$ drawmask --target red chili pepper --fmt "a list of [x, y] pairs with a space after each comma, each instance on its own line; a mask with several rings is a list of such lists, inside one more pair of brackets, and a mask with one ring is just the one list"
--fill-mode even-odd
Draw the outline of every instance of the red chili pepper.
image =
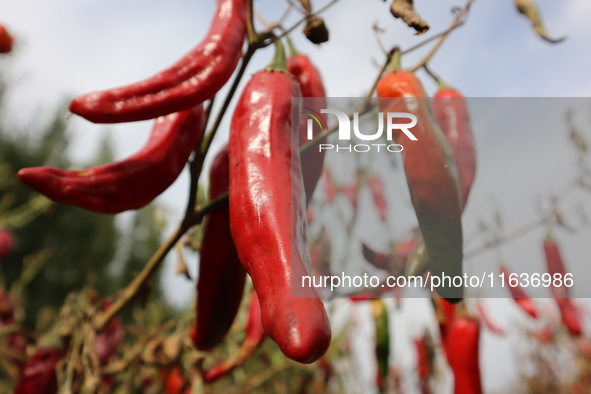
[[451, 323], [455, 317], [456, 309], [456, 305], [453, 304], [445, 299], [436, 297], [437, 298], [432, 298], [432, 302], [435, 309], [435, 313], [438, 323], [440, 331], [441, 337], [445, 338], [448, 332]]
[[[402, 154], [405, 173], [412, 201], [429, 258], [429, 263], [432, 274], [440, 276], [444, 273], [452, 277], [462, 275], [462, 232], [461, 217], [462, 209], [458, 181], [458, 174], [451, 148], [445, 136], [437, 125], [429, 102], [422, 98], [427, 96], [417, 77], [412, 73], [400, 70], [400, 54], [399, 50], [393, 56], [390, 70], [379, 81], [377, 91], [380, 98], [399, 98], [389, 102], [382, 100], [381, 112], [403, 112], [415, 114], [418, 123], [411, 130], [417, 140], [412, 140], [402, 135], [402, 131], [394, 130], [393, 139], [404, 146]], [[439, 290], [441, 297], [459, 300], [463, 295], [463, 288], [441, 287]]]
[[15, 387], [13, 394], [56, 394], [58, 390], [56, 372], [56, 365], [65, 355], [61, 342], [51, 335], [41, 340], [38, 347], [32, 357], [27, 361], [22, 374]]
[[550, 287], [552, 293], [555, 298], [569, 298], [569, 288], [564, 285], [564, 280], [566, 273], [565, 265], [562, 259], [558, 245], [552, 238], [548, 237], [544, 242], [543, 247], [546, 260], [547, 272], [552, 276], [553, 280], [555, 275], [559, 275], [563, 286], [554, 286], [554, 279], [552, 282], [552, 287]]
[[458, 91], [447, 86], [440, 80], [440, 89], [436, 94], [433, 100], [433, 110], [438, 123], [447, 138], [454, 154], [455, 162], [457, 166], [462, 200], [462, 206], [465, 207], [475, 177], [476, 169], [476, 154], [473, 135], [471, 129], [467, 106], [463, 95]]
[[[95, 342], [95, 347], [98, 357], [100, 366], [103, 366], [107, 364], [110, 358], [116, 351], [119, 345], [125, 336], [125, 328], [122, 320], [120, 316], [115, 316], [100, 333], [97, 334]], [[105, 302], [102, 307], [104, 311], [110, 306], [110, 302]]]
[[486, 308], [483, 303], [477, 303], [477, 311], [479, 316], [481, 320], [484, 324], [486, 328], [494, 334], [500, 336], [505, 336], [506, 334], [504, 329], [496, 325], [494, 321], [490, 317]]
[[8, 256], [13, 250], [16, 243], [15, 238], [12, 232], [6, 229], [0, 229], [0, 260], [1, 260]]
[[479, 363], [479, 344], [480, 326], [477, 320], [463, 316], [456, 316], [450, 323], [446, 335], [443, 339], [444, 348], [448, 362], [454, 374], [454, 394], [482, 394], [482, 390]]
[[292, 288], [303, 275], [309, 275], [309, 251], [306, 232], [305, 208], [306, 204], [298, 151], [299, 142], [297, 134], [291, 134], [291, 98], [301, 96], [297, 82], [288, 74], [282, 46], [277, 39], [277, 56], [268, 68], [255, 74], [246, 86], [237, 106], [232, 120], [230, 136], [230, 221], [232, 234], [241, 262], [251, 277], [261, 303], [263, 325], [268, 335], [275, 341], [286, 356], [299, 362], [310, 363], [316, 360], [326, 352], [331, 340], [330, 325], [322, 302], [313, 288], [303, 288], [301, 295], [311, 298], [292, 298]]
[[164, 390], [166, 394], [179, 394], [183, 393], [183, 390], [187, 388], [188, 382], [186, 378], [182, 374], [181, 369], [179, 365], [174, 365], [170, 371], [163, 373], [164, 385]]
[[245, 334], [245, 339], [240, 349], [236, 355], [230, 359], [208, 370], [202, 371], [202, 377], [205, 382], [212, 382], [216, 381], [232, 372], [235, 368], [241, 365], [253, 355], [255, 351], [262, 343], [266, 336], [262, 323], [261, 309], [259, 300], [257, 296], [256, 291], [252, 291], [248, 312], [248, 319]]
[[[210, 350], [221, 342], [229, 330], [238, 312], [243, 295], [246, 276], [246, 272], [242, 266], [231, 235], [229, 205], [225, 202], [210, 212], [205, 220], [202, 243], [200, 254], [199, 275], [197, 283], [196, 330], [194, 342], [198, 350]], [[214, 158], [209, 176], [209, 199], [213, 200], [228, 191], [229, 185], [229, 149], [226, 145]]]
[[537, 308], [535, 302], [527, 296], [525, 292], [518, 283], [516, 286], [511, 286], [509, 280], [511, 273], [508, 269], [501, 265], [500, 270], [503, 275], [504, 279], [504, 286], [509, 288], [514, 300], [521, 309], [533, 318], [536, 319], [538, 315]]
[[[288, 70], [295, 78], [299, 84], [302, 97], [315, 97], [312, 109], [318, 112], [327, 107], [326, 94], [320, 74], [308, 57], [300, 53], [296, 50], [288, 36], [286, 37], [290, 50], [290, 55], [287, 61]], [[301, 167], [306, 197], [307, 205], [311, 201], [316, 185], [322, 173], [325, 153], [315, 147], [302, 154], [301, 159]], [[300, 121], [300, 145], [307, 143], [307, 121], [306, 117], [302, 117]], [[323, 131], [317, 124], [313, 124], [313, 138]]]
[[388, 253], [380, 253], [373, 250], [368, 246], [362, 242], [362, 253], [365, 259], [374, 266], [379, 269], [385, 270], [389, 272], [390, 270], [390, 263], [393, 258], [392, 254]]
[[241, 52], [246, 32], [246, 0], [218, 0], [217, 10], [205, 39], [175, 64], [146, 80], [130, 85], [109, 90], [91, 93], [77, 97], [70, 104], [70, 111], [92, 122], [99, 123], [114, 123], [136, 121], [150, 119], [188, 109], [213, 97], [228, 80], [234, 71], [241, 56]]
[[8, 32], [4, 26], [0, 25], [0, 53], [8, 53], [12, 51], [13, 42], [13, 38]]
[[370, 190], [381, 221], [387, 221], [387, 206], [384, 191], [384, 187], [381, 178], [377, 176], [373, 176], [366, 182]]
[[[26, 359], [26, 354], [27, 338], [22, 332], [16, 332], [5, 336], [8, 340], [8, 348], [10, 348], [11, 352], [20, 356], [20, 358], [15, 358], [12, 360], [22, 374], [25, 362], [21, 360]], [[16, 325], [14, 312], [18, 305], [16, 300], [9, 295], [3, 290], [0, 289], [0, 327], [5, 327], [13, 325]]]
[[24, 168], [17, 173], [21, 181], [54, 201], [59, 203], [75, 205], [91, 211], [107, 214], [114, 214], [133, 209], [138, 209], [148, 204], [171, 185], [182, 171], [190, 155], [200, 140], [203, 133], [205, 117], [202, 104], [191, 109], [162, 117], [156, 120], [149, 140], [139, 152], [124, 160], [95, 167], [80, 171], [64, 170], [48, 167]]

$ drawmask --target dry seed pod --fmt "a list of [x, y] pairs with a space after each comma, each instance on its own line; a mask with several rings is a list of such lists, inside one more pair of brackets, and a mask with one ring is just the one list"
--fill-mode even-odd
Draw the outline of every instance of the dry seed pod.
[[307, 23], [303, 31], [306, 36], [308, 40], [317, 45], [323, 43], [327, 42], [329, 39], [329, 32], [322, 18], [316, 17], [312, 17], [307, 20]]
[[421, 18], [414, 8], [413, 0], [394, 0], [391, 5], [391, 12], [395, 18], [400, 18], [410, 27], [414, 28], [418, 34], [422, 34], [428, 31], [430, 27], [427, 21]]
[[534, 0], [515, 0], [515, 5], [518, 11], [522, 14], [526, 16], [531, 22], [537, 34], [543, 39], [551, 43], [558, 43], [563, 41], [567, 37], [563, 37], [556, 39], [549, 37], [542, 20], [541, 15], [537, 6]]

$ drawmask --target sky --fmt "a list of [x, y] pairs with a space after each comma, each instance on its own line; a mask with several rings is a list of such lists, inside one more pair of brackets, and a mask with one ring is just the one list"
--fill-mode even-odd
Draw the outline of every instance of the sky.
[[[216, 3], [212, 0], [171, 0], [166, 2], [151, 0], [24, 0], [16, 1], [0, 0], [0, 20], [16, 38], [14, 55], [0, 63], [10, 82], [8, 97], [12, 121], [26, 124], [48, 116], [59, 103], [78, 94], [119, 86], [146, 78], [173, 63], [198, 43], [206, 32]], [[430, 63], [431, 68], [469, 97], [591, 97], [591, 81], [589, 77], [591, 26], [591, 4], [588, 0], [538, 1], [551, 36], [568, 36], [560, 45], [551, 45], [536, 37], [527, 20], [516, 12], [510, 0], [476, 0], [466, 24], [453, 33]], [[506, 208], [507, 227], [512, 229], [536, 216], [535, 200], [559, 187], [564, 177], [572, 172], [572, 153], [564, 133], [540, 133], [535, 128], [525, 128], [518, 135], [498, 132], [493, 126], [475, 131], [481, 165], [465, 220], [467, 226], [474, 226], [479, 216], [490, 215], [491, 203]], [[432, 26], [426, 36], [415, 36], [410, 29], [391, 16], [387, 3], [377, 0], [341, 0], [323, 14], [331, 34], [330, 42], [317, 47], [306, 41], [298, 27], [292, 37], [297, 47], [318, 65], [330, 97], [349, 97], [363, 95], [372, 82], [384, 57], [371, 26], [376, 22], [385, 30], [382, 39], [387, 48], [397, 44], [406, 49], [429, 35], [444, 30], [452, 20], [451, 7], [462, 5], [458, 0], [417, 1], [417, 9]], [[69, 120], [73, 141], [69, 154], [79, 163], [95, 153], [98, 141], [108, 132], [114, 140], [116, 158], [124, 158], [139, 149], [148, 136], [151, 126], [149, 121], [107, 126], [93, 124], [73, 115]], [[497, 389], [514, 379], [511, 341], [502, 341], [485, 333], [483, 341], [483, 361], [485, 388]], [[163, 286], [174, 305], [190, 305], [194, 285], [174, 274], [174, 257], [168, 259], [163, 269]], [[171, 227], [180, 220], [186, 201], [188, 178], [186, 172], [157, 200], [167, 207]], [[268, 21], [275, 21], [287, 6], [287, 1], [256, 0], [255, 7]], [[523, 248], [534, 247], [541, 234], [535, 234], [505, 251], [508, 256], [541, 259], [541, 252], [529, 253]], [[396, 318], [397, 328], [406, 323], [420, 325], [412, 313], [426, 305], [411, 299]], [[581, 248], [586, 235], [575, 235], [567, 251], [568, 260], [584, 259], [590, 250]], [[245, 74], [250, 75], [266, 65], [274, 51], [267, 49], [256, 54]], [[520, 315], [503, 300], [494, 300], [510, 311], [501, 315], [490, 312], [503, 324], [509, 324]], [[214, 142], [213, 153], [227, 139], [228, 121], [226, 117]], [[403, 66], [413, 65], [428, 51], [427, 47], [403, 57]], [[410, 350], [402, 339], [396, 343], [396, 354], [411, 364]], [[435, 84], [420, 70], [419, 75], [430, 94], [436, 90]], [[285, 25], [290, 25], [299, 17], [294, 10]], [[327, 2], [315, 1], [317, 7]]]

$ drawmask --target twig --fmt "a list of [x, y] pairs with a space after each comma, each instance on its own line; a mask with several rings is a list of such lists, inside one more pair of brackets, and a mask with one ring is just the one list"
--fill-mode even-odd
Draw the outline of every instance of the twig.
[[474, 0], [468, 0], [464, 7], [458, 11], [455, 18], [448, 29], [439, 38], [437, 42], [425, 57], [416, 65], [408, 71], [415, 72], [429, 62], [444, 42], [445, 40], [452, 31], [458, 27], [464, 24], [465, 21], [463, 19], [468, 12]]
[[299, 20], [290, 27], [283, 32], [278, 38], [281, 38], [288, 34], [294, 30], [301, 24], [307, 20], [311, 17], [316, 16], [320, 14], [326, 10], [339, 1], [340, 0], [332, 0], [332, 1], [328, 3], [324, 6], [319, 9], [315, 12], [311, 14], [307, 15]]
[[384, 29], [380, 28], [377, 21], [373, 24], [373, 26], [372, 27], [379, 47], [383, 53], [387, 55], [388, 51], [385, 47], [381, 38], [380, 33], [384, 33]]

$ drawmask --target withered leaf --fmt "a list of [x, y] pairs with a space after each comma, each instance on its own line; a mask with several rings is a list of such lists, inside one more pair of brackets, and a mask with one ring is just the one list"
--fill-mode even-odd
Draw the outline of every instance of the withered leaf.
[[524, 15], [531, 21], [532, 25], [538, 36], [547, 41], [551, 43], [557, 43], [561, 42], [567, 38], [563, 37], [555, 39], [550, 37], [547, 32], [542, 20], [541, 14], [537, 5], [534, 0], [515, 0], [515, 5], [517, 9], [520, 13]]
[[409, 27], [414, 28], [417, 34], [422, 34], [428, 31], [430, 27], [427, 21], [421, 18], [419, 14], [415, 11], [414, 7], [413, 0], [394, 0], [391, 5], [391, 12], [395, 18], [401, 18]]

